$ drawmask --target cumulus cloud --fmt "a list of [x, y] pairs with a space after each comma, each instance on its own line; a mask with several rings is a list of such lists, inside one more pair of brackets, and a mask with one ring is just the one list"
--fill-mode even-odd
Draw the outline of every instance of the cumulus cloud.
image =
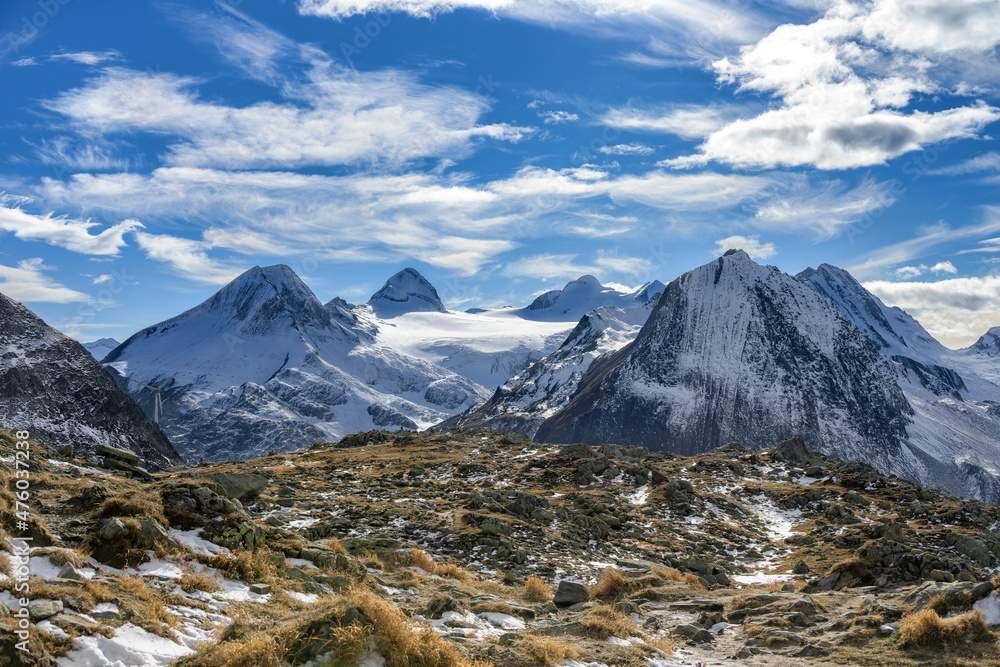
[[43, 264], [42, 258], [31, 258], [20, 261], [15, 267], [0, 265], [0, 292], [16, 300], [24, 302], [40, 302], [61, 303], [84, 302], [89, 299], [88, 295], [69, 288], [55, 281], [43, 272], [50, 269]]
[[727, 238], [716, 240], [716, 253], [720, 255], [731, 249], [743, 250], [752, 258], [758, 261], [763, 261], [773, 257], [776, 253], [776, 249], [773, 243], [769, 242], [761, 242], [758, 236], [748, 236], [734, 235]]
[[[677, 168], [696, 166], [712, 160], [743, 167], [812, 166], [822, 169], [846, 169], [885, 163], [890, 159], [935, 142], [981, 136], [982, 128], [1000, 118], [1000, 109], [980, 102], [936, 110], [910, 109], [916, 95], [948, 94], [947, 78], [953, 52], [978, 53], [989, 59], [1000, 38], [1000, 32], [983, 27], [1000, 19], [1000, 8], [979, 1], [914, 3], [903, 0], [879, 0], [867, 6], [840, 0], [821, 18], [809, 24], [784, 24], [734, 57], [723, 58], [713, 64], [720, 82], [737, 86], [737, 91], [773, 97], [775, 106], [754, 117], [735, 120], [709, 134], [696, 153], [664, 163]], [[965, 25], [979, 22], [971, 40], [963, 42], [960, 37]], [[930, 29], [927, 16], [939, 21]]]

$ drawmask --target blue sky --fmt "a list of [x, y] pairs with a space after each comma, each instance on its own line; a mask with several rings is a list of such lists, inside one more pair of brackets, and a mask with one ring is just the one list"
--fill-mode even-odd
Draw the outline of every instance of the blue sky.
[[23, 301], [50, 323], [83, 341], [110, 335], [120, 339], [198, 303], [248, 267], [281, 262], [294, 268], [322, 299], [366, 300], [395, 270], [414, 265], [434, 283], [451, 309], [523, 303], [586, 272], [622, 286], [669, 280], [735, 246], [790, 273], [825, 262], [847, 268], [883, 299], [912, 313], [947, 345], [967, 345], [1000, 319], [1000, 152], [992, 135], [1000, 129], [1000, 4], [980, 1], [881, 0], [865, 3], [788, 0], [783, 3], [574, 0], [285, 0], [82, 3], [78, 0], [15, 0], [0, 4], [0, 291]]

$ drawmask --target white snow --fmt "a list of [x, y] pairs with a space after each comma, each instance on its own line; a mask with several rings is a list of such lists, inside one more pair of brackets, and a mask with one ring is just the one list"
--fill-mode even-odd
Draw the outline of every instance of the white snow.
[[982, 612], [985, 618], [987, 625], [992, 626], [1000, 625], [1000, 595], [995, 589], [986, 597], [974, 603], [973, 608]]
[[97, 634], [76, 639], [72, 650], [58, 660], [59, 664], [65, 667], [92, 667], [99, 665], [106, 667], [164, 667], [175, 660], [195, 652], [192, 648], [158, 636], [130, 623], [126, 623], [115, 631], [111, 639]]

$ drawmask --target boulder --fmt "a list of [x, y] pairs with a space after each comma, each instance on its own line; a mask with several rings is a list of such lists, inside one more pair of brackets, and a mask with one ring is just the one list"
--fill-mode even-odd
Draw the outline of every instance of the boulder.
[[590, 597], [588, 588], [584, 585], [579, 583], [562, 580], [559, 584], [553, 599], [554, 604], [558, 607], [568, 607], [580, 603], [589, 601]]
[[140, 457], [134, 451], [117, 448], [101, 444], [96, 447], [95, 451], [97, 455], [136, 465], [140, 464]]
[[796, 434], [793, 438], [779, 442], [779, 443], [769, 451], [775, 459], [781, 460], [796, 464], [806, 464], [809, 460], [809, 452], [804, 442], [800, 436]]
[[255, 474], [245, 473], [213, 473], [207, 476], [218, 485], [220, 492], [228, 498], [245, 502], [251, 499], [258, 497], [268, 484], [267, 478]]

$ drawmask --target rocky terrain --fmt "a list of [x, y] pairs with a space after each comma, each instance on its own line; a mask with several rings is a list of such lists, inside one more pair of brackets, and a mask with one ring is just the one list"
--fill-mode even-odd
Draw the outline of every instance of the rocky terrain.
[[1000, 603], [992, 574], [1000, 562], [998, 507], [925, 489], [867, 466], [811, 453], [797, 437], [758, 454], [736, 443], [691, 457], [649, 452], [642, 447], [545, 445], [482, 428], [433, 433], [371, 431], [292, 454], [275, 454], [248, 462], [208, 464], [154, 473], [149, 481], [32, 443], [30, 555], [24, 567], [13, 554], [26, 534], [14, 513], [13, 438], [0, 430], [3, 477], [0, 505], [6, 559], [0, 556], [0, 627], [16, 630], [21, 606], [17, 586], [26, 579], [31, 651], [16, 652], [17, 635], [0, 632], [0, 664], [60, 665], [247, 665], [480, 666], [869, 665], [998, 665], [1000, 654], [991, 625], [1000, 622]]
[[0, 293], [0, 416], [3, 424], [28, 429], [33, 436], [49, 446], [75, 448], [80, 455], [93, 455], [97, 447], [108, 445], [130, 449], [140, 455], [147, 466], [157, 468], [181, 463], [181, 459], [165, 435], [127, 394], [119, 389], [110, 373], [80, 344], [51, 327], [20, 303]]

